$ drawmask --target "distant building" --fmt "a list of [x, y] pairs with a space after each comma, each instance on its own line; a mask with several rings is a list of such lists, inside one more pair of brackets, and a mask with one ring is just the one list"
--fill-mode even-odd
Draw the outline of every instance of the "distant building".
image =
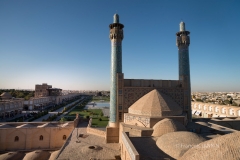
[[192, 114], [198, 116], [205, 118], [220, 117], [240, 117], [240, 108], [237, 106], [231, 106], [216, 104], [208, 103], [196, 102], [192, 102]]
[[23, 105], [24, 99], [22, 98], [13, 98], [10, 93], [6, 92], [5, 92], [0, 95], [1, 98], [0, 103], [0, 119], [8, 118], [17, 114], [21, 113], [22, 109], [23, 109]]
[[35, 97], [32, 97], [28, 100], [24, 100], [24, 98], [14, 98], [9, 92], [5, 92], [0, 95], [0, 119], [4, 119], [12, 117], [18, 114], [22, 113], [22, 110], [39, 110], [44, 109], [47, 107], [49, 107], [63, 103], [68, 100], [69, 100], [73, 99], [81, 94], [77, 93], [69, 93], [69, 92], [64, 95], [62, 93], [62, 89], [56, 88], [52, 88], [52, 85], [48, 85], [47, 83], [43, 83], [42, 85], [37, 84], [36, 86], [35, 84]]
[[38, 84], [35, 85], [35, 97], [42, 97], [49, 96], [49, 93], [47, 89], [52, 88], [52, 85], [48, 85], [47, 83], [42, 83], [42, 85]]
[[52, 85], [48, 85], [47, 83], [42, 83], [42, 85], [37, 84], [36, 86], [35, 84], [35, 97], [39, 97], [54, 96], [58, 96], [62, 95], [61, 91], [63, 90], [59, 88], [52, 88]]

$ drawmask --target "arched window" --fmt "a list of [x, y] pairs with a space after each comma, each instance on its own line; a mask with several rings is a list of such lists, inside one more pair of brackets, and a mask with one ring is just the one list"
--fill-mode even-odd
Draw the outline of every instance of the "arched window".
[[63, 135], [63, 140], [66, 140], [67, 136], [66, 138], [66, 135]]
[[14, 140], [15, 142], [19, 141], [19, 137], [17, 135]]
[[41, 135], [40, 134], [39, 140], [43, 140], [43, 136]]

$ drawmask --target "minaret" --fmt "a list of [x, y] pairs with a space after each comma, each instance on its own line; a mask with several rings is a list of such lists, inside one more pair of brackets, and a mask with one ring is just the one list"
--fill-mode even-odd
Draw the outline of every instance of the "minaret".
[[110, 31], [110, 35], [109, 37], [111, 41], [111, 79], [110, 84], [111, 82], [110, 89], [110, 114], [109, 127], [118, 127], [117, 108], [117, 75], [118, 73], [122, 73], [122, 49], [123, 31], [124, 25], [120, 23], [119, 22], [119, 16], [118, 14], [114, 14], [114, 18], [113, 23], [109, 25]]
[[187, 112], [188, 120], [190, 122], [192, 121], [191, 102], [191, 92], [190, 73], [189, 55], [189, 51], [190, 37], [188, 36], [190, 33], [190, 32], [185, 30], [185, 24], [186, 23], [182, 22], [180, 24], [180, 31], [176, 33], [177, 39], [176, 44], [178, 48], [179, 62], [179, 79], [182, 83], [182, 86], [184, 90], [184, 111]]

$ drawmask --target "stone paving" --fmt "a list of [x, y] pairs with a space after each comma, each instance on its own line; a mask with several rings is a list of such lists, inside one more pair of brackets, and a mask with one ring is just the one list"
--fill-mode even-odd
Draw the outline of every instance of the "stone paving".
[[[63, 146], [58, 156], [57, 160], [88, 160], [92, 159], [100, 160], [104, 159], [105, 160], [116, 159], [115, 156], [120, 156], [120, 145], [117, 143], [108, 143], [108, 145], [105, 141], [105, 138], [90, 134], [87, 133], [86, 130], [88, 123], [84, 122], [80, 122], [82, 123], [79, 123], [78, 127], [74, 129], [71, 135]], [[78, 136], [80, 135], [81, 137]]]

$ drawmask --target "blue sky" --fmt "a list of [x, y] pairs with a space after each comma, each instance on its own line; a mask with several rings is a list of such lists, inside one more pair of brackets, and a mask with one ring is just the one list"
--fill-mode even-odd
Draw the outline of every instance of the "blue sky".
[[0, 0], [0, 88], [34, 89], [35, 84], [47, 83], [59, 88], [77, 90], [110, 90], [110, 53], [109, 24], [113, 22], [113, 15], [117, 12], [120, 17], [120, 22], [125, 25], [124, 32], [124, 39], [122, 44], [123, 70], [125, 78], [142, 79], [155, 79], [178, 80], [178, 50], [175, 43], [176, 39], [175, 33], [179, 30], [179, 24], [182, 19], [186, 24], [186, 29], [190, 31], [190, 66], [192, 91], [240, 91], [240, 45], [239, 41], [240, 35], [240, 10], [240, 1], [236, 0], [170, 0], [141, 1], [135, 0], [128, 1], [92, 0], [86, 1], [69, 0]]

